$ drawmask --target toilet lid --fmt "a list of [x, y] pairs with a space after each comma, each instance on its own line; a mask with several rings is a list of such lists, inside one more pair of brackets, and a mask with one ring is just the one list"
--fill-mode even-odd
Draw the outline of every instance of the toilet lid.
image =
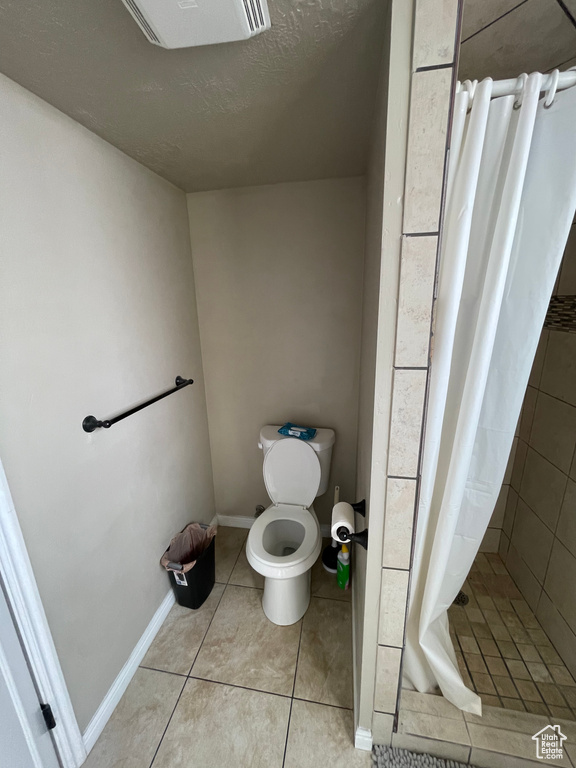
[[290, 504], [308, 507], [312, 504], [320, 485], [321, 469], [319, 460], [314, 450], [304, 442], [297, 438], [286, 438], [273, 444], [264, 457], [263, 471], [265, 484], [269, 496], [275, 504]]

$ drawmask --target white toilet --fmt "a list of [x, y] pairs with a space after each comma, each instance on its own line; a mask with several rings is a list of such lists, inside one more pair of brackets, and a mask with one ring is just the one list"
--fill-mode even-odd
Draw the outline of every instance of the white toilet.
[[246, 546], [247, 559], [251, 566], [266, 578], [262, 602], [264, 612], [271, 622], [280, 625], [289, 625], [298, 621], [307, 610], [310, 599], [310, 571], [320, 553], [322, 542], [319, 523], [312, 505], [313, 500], [327, 490], [335, 432], [330, 429], [318, 429], [314, 438], [310, 442], [278, 434], [279, 425], [267, 425], [261, 429], [259, 446], [264, 452], [263, 474], [267, 492], [273, 503], [255, 522], [250, 530]]

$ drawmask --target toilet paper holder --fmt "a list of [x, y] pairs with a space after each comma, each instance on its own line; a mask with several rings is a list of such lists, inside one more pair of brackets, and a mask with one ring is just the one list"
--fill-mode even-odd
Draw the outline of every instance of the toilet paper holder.
[[[361, 545], [367, 550], [368, 542], [368, 530], [367, 528], [358, 533], [350, 533], [343, 525], [336, 530], [338, 540], [343, 543], [347, 541], [351, 541]], [[365, 500], [360, 501], [351, 505], [355, 513], [357, 513], [364, 517], [366, 513], [365, 504]]]

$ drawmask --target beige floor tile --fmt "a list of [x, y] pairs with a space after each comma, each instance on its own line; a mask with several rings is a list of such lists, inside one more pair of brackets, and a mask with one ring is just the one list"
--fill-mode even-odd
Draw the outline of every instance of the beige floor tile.
[[499, 612], [495, 610], [484, 610], [483, 613], [486, 621], [490, 627], [499, 626], [503, 625], [503, 621]]
[[299, 698], [321, 703], [351, 708], [353, 704], [351, 615], [351, 606], [339, 601], [312, 597], [310, 606], [303, 620], [302, 634], [298, 662], [294, 695]]
[[490, 694], [495, 695], [497, 692], [491, 677], [488, 674], [470, 671], [476, 691], [480, 694]]
[[461, 744], [469, 745], [470, 741], [464, 720], [439, 716], [433, 714], [401, 709], [399, 719], [398, 729], [399, 733]]
[[452, 704], [441, 695], [427, 694], [407, 689], [402, 689], [401, 700], [400, 705], [402, 710], [405, 710], [433, 715], [443, 718], [463, 720], [463, 712]]
[[182, 690], [185, 680], [179, 676], [147, 669], [138, 669], [96, 744], [84, 764], [85, 768], [148, 768]]
[[534, 682], [527, 680], [518, 679], [514, 681], [517, 688], [523, 701], [541, 701], [541, 697]]
[[508, 671], [504, 661], [501, 657], [490, 656], [486, 656], [485, 661], [489, 671], [492, 676], [508, 676]]
[[246, 548], [244, 543], [241, 549], [232, 572], [229, 579], [230, 584], [263, 589], [264, 585], [264, 577], [253, 569], [248, 562], [246, 555]]
[[510, 631], [513, 627], [514, 628], [524, 629], [523, 625], [519, 617], [516, 613], [512, 612], [503, 612], [500, 614], [504, 623]]
[[472, 746], [478, 748], [492, 751], [504, 755], [508, 755], [523, 758], [529, 760], [535, 758], [534, 742], [531, 740], [531, 736], [523, 733], [496, 728], [491, 728], [473, 723], [468, 722], [468, 728]]
[[502, 696], [501, 698], [502, 704], [505, 709], [520, 711], [525, 711], [525, 706], [521, 699], [510, 698]]
[[549, 709], [551, 714], [555, 718], [559, 718], [570, 719], [572, 716], [571, 710], [569, 708], [560, 706], [550, 705]]
[[511, 638], [510, 634], [507, 628], [503, 625], [490, 625], [493, 637], [498, 641], [505, 641], [510, 642]]
[[514, 679], [525, 680], [531, 680], [531, 676], [526, 667], [523, 661], [519, 660], [511, 659], [506, 659], [506, 663], [510, 674]]
[[470, 653], [480, 654], [480, 650], [476, 640], [472, 637], [462, 636], [459, 635], [458, 637], [460, 645], [465, 654]]
[[559, 655], [551, 645], [545, 645], [543, 646], [537, 646], [537, 650], [542, 659], [546, 664], [561, 665], [562, 661]]
[[239, 768], [281, 768], [282, 764], [290, 710], [290, 699], [279, 696], [189, 678], [154, 762], [154, 768], [222, 768], [227, 765]]
[[[294, 700], [291, 715], [284, 768], [318, 768], [325, 766], [332, 768], [371, 768], [371, 753], [355, 749], [353, 742], [353, 716], [351, 711], [309, 702]], [[232, 761], [226, 765], [233, 765]]]
[[545, 633], [542, 629], [528, 629], [528, 633], [533, 643], [538, 646], [550, 646], [551, 644], [549, 639]]
[[529, 644], [530, 642], [530, 637], [527, 630], [522, 627], [509, 627], [509, 631], [513, 641], [516, 643]]
[[[562, 665], [548, 665], [548, 669], [555, 683], [566, 686], [576, 686], [576, 683], [566, 667]], [[550, 682], [548, 679], [546, 682]]]
[[516, 711], [494, 709], [490, 707], [484, 707], [482, 717], [469, 713], [464, 713], [465, 721], [490, 728], [497, 728], [531, 735], [547, 724], [546, 717], [539, 717]]
[[490, 563], [494, 573], [499, 574], [506, 575], [507, 573], [506, 567], [505, 567], [499, 554], [493, 553], [487, 553], [486, 557]]
[[538, 688], [544, 700], [549, 706], [553, 705], [558, 706], [566, 706], [566, 702], [562, 694], [556, 685], [545, 683], [538, 683]]
[[468, 620], [471, 624], [476, 623], [480, 624], [485, 623], [484, 619], [484, 615], [481, 609], [474, 607], [466, 606], [466, 612]]
[[484, 553], [480, 553], [476, 556], [475, 561], [481, 573], [486, 573], [490, 574], [494, 573], [492, 568], [488, 559]]
[[523, 757], [519, 757], [506, 754], [501, 754], [493, 751], [472, 747], [469, 756], [470, 764], [478, 768], [537, 768], [541, 765], [541, 761], [529, 760]]
[[520, 616], [527, 615], [533, 615], [531, 610], [526, 601], [522, 598], [523, 599], [515, 599], [510, 601], [512, 607]]
[[489, 595], [479, 595], [477, 598], [478, 606], [483, 610], [497, 610], [494, 602]]
[[392, 746], [396, 748], [405, 749], [411, 752], [420, 753], [458, 762], [459, 763], [467, 763], [470, 752], [470, 746], [466, 744], [460, 744], [402, 733], [392, 733]]
[[533, 680], [537, 682], [545, 682], [550, 683], [554, 682], [554, 681], [547, 668], [543, 663], [538, 663], [534, 662], [526, 661], [526, 665], [531, 675]]
[[227, 583], [235, 564], [241, 549], [247, 537], [248, 533], [247, 529], [219, 526], [216, 537], [215, 552], [216, 582]]
[[224, 585], [216, 583], [213, 588], [211, 593], [203, 605], [196, 610], [174, 605], [164, 622], [143, 660], [140, 666], [181, 674], [188, 674], [216, 609], [224, 591]]
[[541, 627], [538, 621], [532, 612], [524, 614], [520, 614], [520, 618], [524, 627], [527, 629], [535, 629]]
[[467, 669], [463, 670], [461, 670], [461, 676], [464, 683], [467, 688], [473, 689], [473, 683], [469, 673]]
[[542, 660], [535, 645], [529, 644], [518, 644], [517, 647], [523, 660], [526, 662], [536, 662], [540, 663]]
[[568, 704], [572, 709], [576, 709], [576, 687], [560, 685], [559, 687], [562, 693]]
[[483, 638], [484, 639], [492, 639], [492, 633], [487, 623], [483, 622], [471, 622], [471, 626], [474, 634], [477, 639]]
[[226, 589], [192, 669], [192, 676], [284, 695], [292, 695], [293, 684], [300, 634], [300, 623], [285, 627], [275, 625], [266, 618], [261, 605], [262, 591], [254, 589], [230, 585]]
[[[343, 590], [339, 588], [336, 579], [336, 574], [332, 574], [326, 571], [322, 565], [321, 554], [311, 570], [311, 596], [329, 598], [350, 602], [351, 600], [351, 589]], [[331, 540], [326, 537], [323, 541], [323, 548], [329, 544]]]
[[486, 657], [500, 657], [500, 652], [496, 644], [493, 640], [486, 638], [478, 638], [478, 643], [482, 653]]
[[520, 660], [520, 655], [514, 643], [510, 641], [498, 641], [497, 644], [503, 657], [506, 659]]
[[503, 612], [510, 611], [511, 609], [511, 604], [509, 599], [505, 597], [497, 596], [491, 596], [496, 610]]
[[493, 676], [493, 681], [499, 695], [508, 698], [518, 698], [519, 695], [511, 678], [507, 676]]
[[543, 702], [539, 701], [534, 702], [530, 701], [525, 701], [524, 703], [527, 711], [532, 714], [548, 716], [549, 712], [547, 705]]
[[483, 705], [490, 706], [497, 708], [502, 708], [502, 704], [500, 699], [497, 695], [482, 694], [481, 697]]
[[472, 673], [487, 673], [488, 671], [486, 664], [482, 655], [478, 654], [466, 654], [465, 657], [468, 668]]
[[452, 612], [451, 608], [449, 616], [451, 626], [456, 630], [457, 634], [471, 637], [474, 634], [471, 626], [465, 613], [460, 608]]

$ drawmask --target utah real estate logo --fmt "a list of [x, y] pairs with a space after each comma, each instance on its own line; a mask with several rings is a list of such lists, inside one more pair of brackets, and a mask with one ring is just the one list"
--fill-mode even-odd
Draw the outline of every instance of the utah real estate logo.
[[544, 760], [562, 760], [563, 756], [563, 743], [567, 737], [561, 731], [559, 725], [548, 725], [533, 736], [532, 739], [536, 741], [536, 752], [537, 758]]

